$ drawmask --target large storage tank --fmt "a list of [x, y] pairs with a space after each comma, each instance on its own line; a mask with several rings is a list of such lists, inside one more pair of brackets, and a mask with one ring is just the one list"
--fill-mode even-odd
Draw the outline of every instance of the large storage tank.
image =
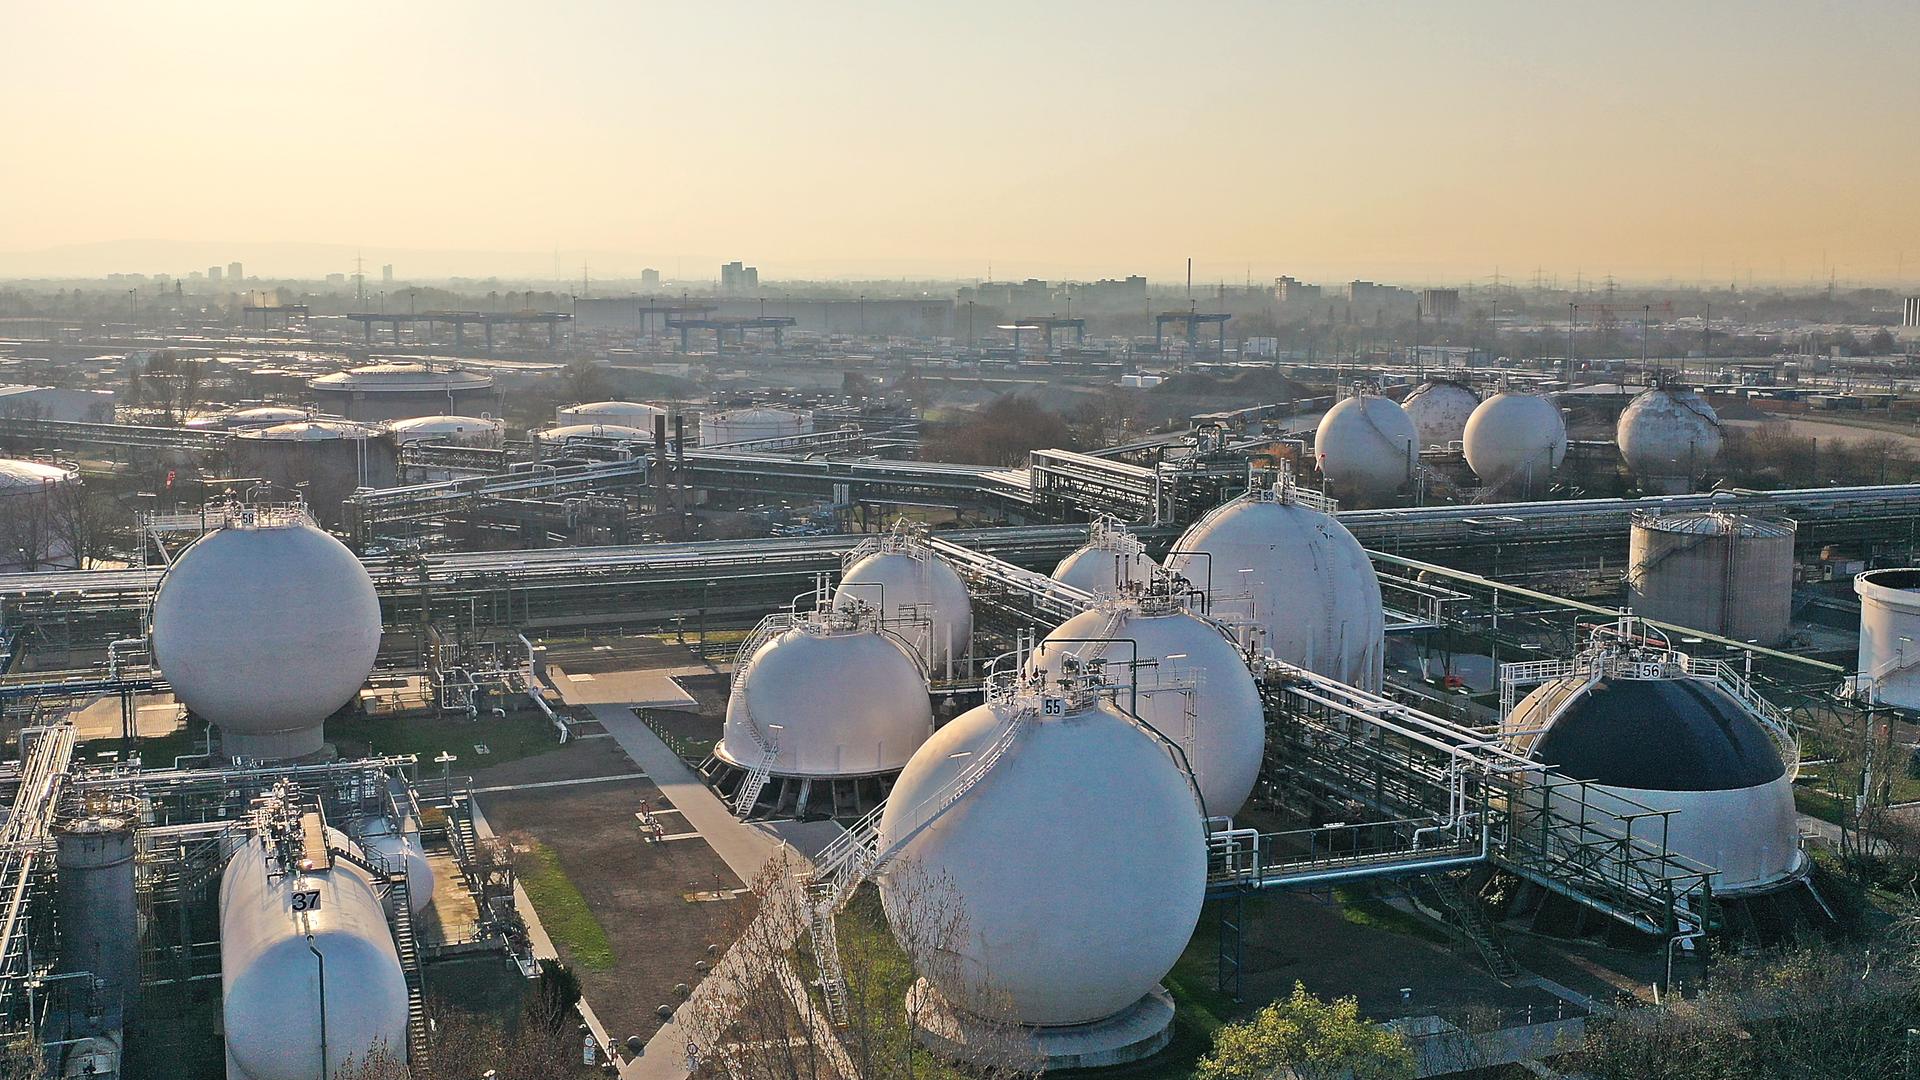
[[[1592, 782], [1613, 794], [1650, 809], [1679, 811], [1667, 820], [1666, 849], [1719, 871], [1712, 884], [1716, 895], [1763, 891], [1794, 881], [1809, 868], [1799, 845], [1790, 761], [1798, 755], [1784, 729], [1772, 732], [1748, 705], [1715, 678], [1690, 675], [1675, 652], [1623, 647], [1585, 654], [1569, 675], [1540, 685], [1517, 704], [1503, 726], [1519, 752], [1571, 779]], [[1637, 824], [1634, 836], [1658, 846], [1658, 820]], [[1596, 807], [1589, 819], [1603, 820]]]
[[1717, 511], [1696, 511], [1662, 514], [1641, 511], [1633, 514], [1627, 575], [1628, 608], [1638, 616], [1770, 647], [1787, 637], [1792, 611], [1795, 523], [1785, 520], [1759, 518]]
[[1315, 456], [1319, 471], [1334, 484], [1342, 498], [1354, 498], [1375, 504], [1390, 499], [1409, 485], [1418, 456], [1418, 437], [1412, 419], [1399, 404], [1376, 393], [1362, 391], [1339, 401], [1323, 416], [1315, 435]]
[[[715, 756], [743, 774], [765, 763], [772, 777], [829, 781], [896, 774], [934, 731], [926, 670], [906, 642], [880, 627], [877, 612], [863, 608], [819, 610], [792, 620], [779, 617], [767, 630], [787, 624], [737, 667]], [[813, 808], [811, 785], [794, 785], [791, 801], [776, 787], [767, 792], [776, 806], [792, 801], [791, 811], [803, 817]]]
[[1117, 704], [1128, 708], [1183, 751], [1209, 816], [1232, 816], [1242, 808], [1252, 791], [1261, 766], [1266, 734], [1262, 701], [1246, 661], [1222, 627], [1185, 609], [1164, 589], [1123, 595], [1062, 623], [1034, 651], [1031, 663], [1052, 681], [1063, 677], [1066, 660], [1104, 659], [1110, 678], [1130, 684], [1135, 692], [1118, 694]]
[[304, 420], [241, 431], [231, 445], [232, 468], [237, 475], [259, 478], [283, 489], [303, 491], [306, 504], [317, 519], [328, 524], [337, 522], [341, 503], [358, 488], [390, 487], [398, 483], [398, 445], [395, 439], [375, 427], [342, 420]]
[[279, 406], [262, 406], [219, 413], [203, 414], [190, 418], [183, 426], [198, 430], [225, 430], [234, 431], [273, 426], [307, 419], [309, 415], [307, 409]]
[[626, 401], [599, 401], [556, 408], [556, 423], [560, 425], [583, 424], [616, 425], [650, 432], [654, 429], [655, 417], [669, 416], [669, 409], [652, 404]]
[[1502, 392], [1481, 403], [1470, 416], [1463, 435], [1463, 450], [1469, 466], [1484, 486], [1500, 494], [1524, 498], [1546, 492], [1553, 472], [1564, 460], [1568, 441], [1564, 419], [1551, 398], [1532, 393]]
[[1894, 568], [1868, 571], [1854, 577], [1854, 589], [1861, 605], [1860, 637], [1857, 656], [1859, 689], [1870, 701], [1894, 707], [1920, 710], [1920, 568]]
[[380, 857], [388, 868], [403, 868], [407, 876], [409, 909], [416, 914], [423, 912], [432, 901], [435, 884], [435, 874], [420, 839], [417, 822], [410, 820], [398, 824], [384, 817], [374, 817], [361, 822], [358, 828], [359, 842], [364, 850]]
[[360, 421], [381, 422], [438, 412], [453, 414], [493, 411], [498, 405], [493, 376], [461, 368], [414, 361], [383, 361], [310, 379], [306, 384], [323, 411]]
[[1480, 396], [1467, 384], [1449, 379], [1431, 378], [1406, 397], [1402, 404], [1415, 426], [1419, 447], [1448, 447], [1463, 440], [1467, 422], [1480, 403]]
[[1147, 553], [1144, 545], [1113, 517], [1102, 515], [1090, 526], [1088, 543], [1067, 556], [1055, 568], [1051, 576], [1059, 582], [1095, 596], [1112, 595], [1128, 584], [1144, 584], [1150, 581], [1159, 564]]
[[159, 584], [151, 614], [155, 660], [182, 704], [220, 728], [225, 754], [240, 759], [283, 759], [304, 757], [321, 751], [323, 719], [353, 699], [371, 671], [381, 637], [381, 611], [373, 583], [357, 558], [334, 538], [319, 530], [296, 511], [278, 507], [235, 512], [229, 524], [197, 539], [171, 565]]
[[699, 423], [699, 444], [704, 447], [727, 444], [789, 438], [812, 432], [815, 419], [811, 410], [795, 410], [771, 407], [755, 407], [713, 413], [702, 416]]
[[1623, 459], [1648, 490], [1663, 493], [1687, 493], [1712, 464], [1723, 446], [1721, 424], [1713, 408], [1694, 390], [1680, 386], [1655, 386], [1638, 395], [1620, 415], [1615, 433]]
[[590, 423], [560, 424], [534, 433], [533, 437], [541, 443], [556, 446], [571, 438], [602, 439], [652, 444], [653, 433], [649, 430], [614, 424]]
[[[1189, 778], [1163, 741], [1089, 692], [1057, 688], [1000, 692], [939, 730], [912, 759], [896, 784], [879, 824], [879, 849], [898, 857], [879, 874], [879, 890], [890, 921], [910, 952], [927, 952], [916, 995], [931, 987], [938, 1005], [951, 1006], [953, 1023], [932, 1034], [950, 1052], [965, 1056], [967, 1015], [1010, 1019], [1026, 1026], [1044, 1055], [1067, 1043], [1081, 1066], [1144, 1057], [1165, 1044], [1173, 1009], [1157, 984], [1183, 952], [1198, 919], [1206, 883], [1206, 836]], [[913, 941], [901, 931], [910, 920], [916, 882], [950, 886], [964, 908], [964, 924], [953, 941]]]
[[350, 1059], [363, 1060], [375, 1046], [402, 1057], [407, 1047], [408, 990], [380, 897], [366, 872], [341, 858], [315, 860], [316, 869], [282, 871], [267, 846], [254, 837], [227, 862], [220, 891], [221, 954], [224, 1022], [229, 1080], [308, 1080], [331, 1075]]
[[1310, 494], [1284, 480], [1271, 489], [1257, 489], [1213, 509], [1189, 528], [1166, 558], [1167, 567], [1212, 597], [1208, 613], [1241, 633], [1258, 632], [1257, 645], [1280, 659], [1369, 691], [1379, 691], [1384, 681], [1385, 621], [1378, 578], [1361, 544]]
[[867, 540], [846, 555], [840, 586], [835, 592], [832, 606], [843, 611], [856, 604], [879, 610], [883, 622], [911, 645], [933, 673], [940, 676], [962, 662], [970, 650], [973, 625], [969, 592], [958, 574], [933, 552], [922, 532], [901, 525], [885, 535]]
[[80, 481], [76, 471], [54, 463], [15, 459], [0, 459], [0, 572], [74, 568], [76, 560], [71, 501]]
[[385, 427], [403, 445], [423, 442], [442, 443], [460, 446], [496, 448], [503, 443], [505, 426], [502, 421], [488, 417], [437, 415], [416, 417], [393, 421]]
[[90, 973], [96, 981], [87, 1015], [100, 1017], [95, 1031], [118, 1030], [138, 990], [139, 934], [140, 919], [136, 894], [135, 823], [132, 806], [98, 811], [90, 810], [60, 823], [56, 830], [57, 904], [59, 915], [59, 971]]

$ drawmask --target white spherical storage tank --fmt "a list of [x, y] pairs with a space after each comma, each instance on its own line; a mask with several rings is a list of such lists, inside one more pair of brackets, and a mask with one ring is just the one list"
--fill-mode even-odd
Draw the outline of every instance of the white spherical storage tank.
[[[1715, 869], [1713, 892], [1725, 895], [1766, 890], [1797, 879], [1808, 867], [1800, 847], [1790, 768], [1774, 738], [1740, 699], [1713, 681], [1670, 672], [1671, 677], [1644, 677], [1647, 668], [1629, 664], [1604, 669], [1595, 682], [1588, 671], [1541, 685], [1515, 706], [1504, 727], [1517, 735], [1516, 749], [1567, 778], [1590, 783], [1641, 808], [1677, 811], [1667, 821], [1664, 843], [1669, 851]], [[1622, 835], [1621, 812], [1590, 800], [1588, 818], [1593, 827]], [[1658, 819], [1641, 819], [1633, 835], [1657, 847], [1661, 842]]]
[[1920, 568], [1891, 568], [1865, 572], [1854, 577], [1854, 588], [1861, 605], [1860, 637], [1857, 657], [1858, 673], [1855, 679], [1861, 692], [1872, 702], [1907, 709], [1920, 710]]
[[923, 537], [903, 528], [866, 542], [851, 551], [832, 605], [841, 611], [857, 604], [878, 610], [884, 623], [909, 643], [936, 676], [964, 659], [970, 649], [973, 626], [970, 595], [959, 575], [929, 548]]
[[364, 870], [336, 857], [329, 868], [268, 876], [270, 853], [256, 837], [238, 849], [226, 864], [220, 891], [221, 956], [224, 1024], [229, 1080], [308, 1080], [331, 1075], [351, 1058], [362, 1061], [376, 1045], [403, 1058], [407, 1044], [408, 990], [380, 897]]
[[219, 727], [225, 754], [234, 758], [283, 759], [303, 757], [321, 751], [323, 719], [354, 698], [372, 669], [382, 632], [379, 600], [366, 570], [349, 550], [294, 511], [260, 508], [249, 525], [242, 516], [193, 542], [166, 570], [152, 606], [152, 636], [155, 659], [178, 699], [195, 713]]
[[1689, 387], [1656, 386], [1638, 395], [1623, 411], [1617, 423], [1616, 439], [1625, 462], [1649, 490], [1662, 493], [1685, 493], [1710, 468], [1721, 449], [1723, 440], [1721, 424], [1711, 405]]
[[1149, 594], [1113, 600], [1062, 623], [1034, 651], [1031, 664], [1054, 681], [1063, 676], [1066, 658], [1105, 660], [1109, 678], [1133, 685], [1135, 694], [1121, 693], [1115, 699], [1183, 751], [1209, 816], [1232, 816], [1244, 806], [1260, 771], [1265, 738], [1262, 701], [1245, 659], [1221, 627], [1176, 605], [1169, 596]]
[[1482, 399], [1468, 384], [1445, 379], [1430, 379], [1407, 396], [1401, 404], [1415, 425], [1420, 447], [1446, 447], [1463, 440], [1467, 422]]
[[757, 649], [735, 676], [716, 755], [731, 764], [750, 771], [772, 750], [771, 774], [795, 777], [852, 777], [898, 772], [934, 730], [926, 675], [918, 659], [894, 635], [879, 630], [871, 612], [839, 611], [810, 613]]
[[1322, 418], [1315, 435], [1315, 456], [1318, 467], [1342, 495], [1373, 501], [1387, 500], [1409, 484], [1417, 458], [1418, 438], [1413, 421], [1398, 403], [1374, 393], [1357, 393], [1336, 403]]
[[1469, 419], [1463, 437], [1464, 454], [1470, 467], [1485, 486], [1523, 497], [1546, 491], [1552, 473], [1563, 461], [1568, 446], [1564, 418], [1551, 399], [1534, 393], [1502, 392], [1481, 403]]
[[[950, 883], [965, 920], [956, 940], [937, 943], [940, 962], [924, 965], [920, 973], [945, 1003], [967, 1013], [1046, 1029], [1097, 1023], [1149, 1000], [1192, 936], [1204, 896], [1207, 860], [1204, 833], [1191, 783], [1160, 739], [1091, 694], [1053, 695], [997, 695], [937, 731], [901, 774], [879, 822], [879, 849], [890, 857], [878, 880], [890, 923], [911, 953], [932, 943], [906, 940], [914, 880]], [[972, 782], [950, 806], [943, 796]]]
[[1095, 521], [1090, 530], [1089, 542], [1066, 557], [1056, 566], [1051, 576], [1057, 581], [1095, 596], [1112, 595], [1128, 584], [1144, 584], [1150, 581], [1159, 564], [1146, 552], [1145, 546], [1114, 518], [1103, 516]]
[[1378, 692], [1384, 680], [1385, 620], [1378, 578], [1361, 544], [1330, 514], [1302, 503], [1308, 497], [1285, 482], [1277, 488], [1256, 490], [1213, 509], [1192, 525], [1168, 554], [1166, 566], [1212, 597], [1208, 613], [1241, 633], [1257, 631], [1257, 644], [1278, 658], [1363, 689]]
[[560, 407], [556, 411], [556, 420], [559, 425], [580, 424], [609, 424], [652, 432], [656, 418], [669, 415], [669, 410], [652, 404], [626, 401], [599, 401]]

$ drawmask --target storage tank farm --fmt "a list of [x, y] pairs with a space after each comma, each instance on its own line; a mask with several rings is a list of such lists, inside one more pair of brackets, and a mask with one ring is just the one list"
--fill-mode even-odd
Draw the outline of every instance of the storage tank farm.
[[1444, 378], [1430, 377], [1422, 385], [1411, 392], [1402, 402], [1402, 406], [1414, 424], [1420, 448], [1447, 448], [1463, 441], [1467, 422], [1482, 400], [1467, 383]]
[[1333, 504], [1315, 493], [1301, 489], [1285, 474], [1270, 487], [1260, 486], [1211, 510], [1192, 525], [1169, 551], [1164, 564], [1209, 598], [1207, 614], [1229, 626], [1247, 647], [1362, 689], [1377, 692], [1384, 684], [1385, 620], [1378, 578], [1364, 548], [1332, 514]]
[[[1075, 675], [1045, 684], [1037, 674], [1002, 674], [990, 682], [986, 701], [938, 730], [906, 765], [880, 817], [877, 844], [890, 858], [877, 875], [880, 897], [896, 935], [910, 955], [923, 958], [908, 1010], [924, 1041], [958, 1059], [1003, 1059], [1007, 1048], [989, 1033], [997, 1022], [1018, 1023], [1050, 1068], [1093, 1067], [1146, 1058], [1168, 1042], [1174, 1003], [1159, 983], [1183, 951], [1196, 925], [1206, 886], [1206, 840], [1193, 780], [1164, 738], [1118, 709], [1097, 660]], [[909, 905], [926, 882], [948, 883], [965, 905], [966, 919], [952, 940], [914, 940]]]
[[1635, 615], [1746, 642], [1773, 647], [1788, 636], [1793, 605], [1795, 522], [1717, 511], [1693, 511], [1658, 514], [1641, 511], [1632, 516], [1627, 576], [1628, 606]]
[[707, 771], [734, 798], [736, 814], [745, 818], [760, 804], [794, 817], [859, 815], [878, 803], [894, 777], [934, 731], [927, 672], [921, 657], [901, 634], [883, 624], [878, 609], [856, 601], [792, 616], [779, 614], [764, 622], [746, 644], [753, 649], [734, 672], [721, 737]]
[[194, 541], [168, 566], [152, 605], [152, 641], [155, 660], [179, 701], [219, 730], [221, 753], [234, 760], [271, 761], [311, 758], [324, 752], [322, 721], [356, 696], [372, 669], [381, 637], [381, 611], [373, 583], [359, 560], [342, 543], [315, 527], [299, 506], [232, 507], [225, 511], [225, 524]]
[[1503, 732], [1516, 751], [1570, 779], [1590, 782], [1605, 792], [1653, 810], [1670, 812], [1662, 838], [1659, 819], [1646, 820], [1637, 837], [1713, 870], [1712, 887], [1716, 896], [1762, 893], [1796, 883], [1808, 872], [1809, 861], [1800, 847], [1792, 787], [1799, 751], [1784, 716], [1744, 687], [1737, 672], [1716, 661], [1703, 661], [1672, 649], [1663, 635], [1635, 618], [1597, 630], [1591, 646], [1518, 702], [1503, 722]]
[[1388, 502], [1410, 485], [1418, 460], [1419, 438], [1413, 421], [1400, 404], [1379, 394], [1377, 388], [1362, 384], [1326, 412], [1318, 425], [1314, 442], [1317, 467], [1341, 498], [1361, 501], [1373, 506]]
[[1543, 495], [1550, 486], [1553, 471], [1559, 467], [1566, 454], [1568, 442], [1565, 421], [1552, 399], [1539, 394], [1505, 390], [1483, 401], [1470, 416], [1462, 437], [1464, 454], [1470, 468], [1485, 487], [1499, 497], [1527, 499]]
[[1185, 582], [1162, 573], [1156, 581], [1129, 585], [1094, 608], [1062, 623], [1035, 648], [1030, 663], [1051, 682], [1065, 677], [1065, 664], [1102, 660], [1110, 677], [1127, 688], [1114, 700], [1178, 747], [1193, 775], [1209, 817], [1236, 815], [1251, 794], [1262, 762], [1266, 730], [1261, 698], [1245, 659], [1226, 628], [1189, 610], [1182, 601]]
[[961, 577], [931, 549], [924, 529], [902, 520], [888, 532], [864, 541], [845, 555], [840, 583], [832, 602], [837, 609], [861, 604], [879, 610], [881, 620], [904, 636], [936, 678], [949, 675], [963, 664], [970, 650], [973, 625], [971, 598]]
[[1051, 575], [1055, 580], [1094, 596], [1113, 595], [1129, 583], [1145, 584], [1159, 567], [1141, 541], [1130, 533], [1114, 517], [1102, 515], [1090, 526], [1088, 543], [1071, 553], [1058, 564]]
[[1695, 483], [1712, 466], [1722, 448], [1723, 438], [1721, 423], [1713, 408], [1695, 390], [1675, 384], [1654, 385], [1634, 398], [1618, 419], [1615, 438], [1625, 462], [1647, 491], [1662, 494], [1681, 494], [1693, 491]]

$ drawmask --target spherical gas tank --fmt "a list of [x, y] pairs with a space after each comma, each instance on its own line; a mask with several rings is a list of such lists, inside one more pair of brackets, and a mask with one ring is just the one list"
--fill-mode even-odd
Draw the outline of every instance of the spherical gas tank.
[[769, 747], [776, 751], [772, 774], [799, 777], [846, 777], [876, 775], [900, 770], [934, 730], [925, 672], [906, 646], [893, 636], [842, 618], [815, 618], [789, 629], [758, 648], [736, 680], [727, 708], [722, 739], [715, 754], [750, 771], [760, 763]]
[[1480, 403], [1480, 396], [1466, 384], [1447, 380], [1435, 380], [1424, 383], [1404, 400], [1403, 407], [1413, 421], [1421, 447], [1446, 447], [1463, 440], [1467, 421]]
[[1168, 568], [1211, 595], [1210, 615], [1242, 633], [1258, 630], [1261, 646], [1278, 658], [1363, 689], [1378, 691], [1384, 682], [1385, 622], [1378, 578], [1363, 547], [1334, 517], [1274, 492], [1261, 492], [1234, 499], [1209, 512], [1186, 531], [1168, 558]]
[[[1037, 1025], [1072, 1025], [1109, 1017], [1148, 994], [1179, 958], [1194, 930], [1204, 896], [1207, 859], [1203, 830], [1190, 782], [1159, 739], [1103, 704], [1059, 705], [1060, 714], [1043, 716], [1049, 706], [998, 702], [976, 707], [939, 730], [917, 753], [897, 781], [879, 823], [880, 850], [898, 855], [880, 874], [880, 896], [899, 937], [917, 881], [950, 884], [966, 918], [958, 941], [920, 944], [949, 947], [953, 963], [922, 972], [948, 1002], [972, 1013]], [[938, 817], [929, 817], [972, 774], [978, 780]]]
[[1697, 392], [1685, 387], [1653, 387], [1638, 395], [1621, 414], [1616, 431], [1617, 443], [1628, 466], [1650, 490], [1671, 494], [1687, 492], [1718, 456], [1723, 442], [1720, 421], [1711, 406]]
[[895, 630], [921, 654], [931, 670], [937, 674], [967, 656], [972, 634], [971, 600], [965, 584], [951, 567], [930, 553], [882, 550], [866, 555], [848, 567], [834, 596], [834, 608], [843, 611], [858, 603], [879, 610]]
[[1095, 596], [1116, 594], [1124, 583], [1146, 583], [1159, 564], [1144, 549], [1122, 550], [1090, 544], [1071, 553], [1057, 565], [1051, 576], [1057, 581]]
[[1463, 437], [1465, 459], [1483, 485], [1511, 490], [1512, 494], [1524, 496], [1545, 491], [1553, 471], [1563, 461], [1567, 448], [1566, 425], [1556, 405], [1548, 398], [1535, 394], [1504, 392], [1483, 401], [1469, 419]]
[[224, 1023], [229, 1080], [306, 1080], [331, 1075], [351, 1058], [362, 1061], [376, 1045], [399, 1057], [405, 1054], [409, 994], [381, 899], [363, 870], [336, 856], [330, 869], [268, 877], [268, 854], [258, 839], [249, 840], [228, 860], [220, 890], [221, 955]]
[[[1265, 741], [1264, 714], [1259, 693], [1243, 655], [1216, 624], [1173, 605], [1137, 599], [1114, 601], [1061, 623], [1033, 652], [1032, 666], [1058, 680], [1068, 657], [1105, 659], [1112, 680], [1134, 684], [1135, 694], [1119, 694], [1117, 701], [1182, 749], [1210, 817], [1237, 814], [1252, 791], [1260, 768]], [[1127, 670], [1137, 658], [1140, 665], [1131, 677]]]
[[1338, 401], [1323, 417], [1316, 432], [1315, 451], [1318, 467], [1342, 495], [1377, 502], [1391, 498], [1408, 484], [1417, 458], [1418, 438], [1413, 421], [1398, 403], [1376, 394], [1357, 394]]
[[163, 577], [153, 604], [152, 634], [155, 659], [177, 697], [195, 713], [220, 726], [224, 751], [233, 758], [282, 759], [306, 756], [322, 749], [322, 720], [354, 698], [372, 669], [381, 637], [381, 612], [374, 586], [358, 559], [338, 541], [304, 521], [265, 517], [259, 525], [233, 524], [201, 536], [176, 559]]

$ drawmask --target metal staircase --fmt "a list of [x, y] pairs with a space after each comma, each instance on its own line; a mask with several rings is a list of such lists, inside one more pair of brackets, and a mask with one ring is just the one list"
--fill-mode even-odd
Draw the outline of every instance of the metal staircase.
[[743, 781], [736, 795], [734, 810], [736, 817], [743, 820], [749, 817], [771, 776], [771, 772], [779, 756], [777, 747], [762, 743], [763, 753]]
[[848, 1000], [851, 989], [847, 986], [838, 948], [835, 918], [837, 908], [833, 899], [832, 883], [815, 883], [808, 886], [808, 933], [819, 976], [819, 984], [829, 1019], [837, 1026], [844, 1026], [850, 1019]]
[[404, 869], [387, 874], [391, 926], [408, 992], [407, 1051], [412, 1076], [419, 1080], [427, 1080], [430, 1074], [428, 1067], [428, 1029], [424, 1004], [424, 981], [420, 961], [420, 954], [413, 924], [407, 875]]
[[1502, 982], [1509, 982], [1523, 974], [1522, 969], [1505, 946], [1481, 905], [1464, 891], [1452, 874], [1436, 873], [1414, 879], [1415, 886], [1426, 892], [1439, 911], [1446, 915], [1448, 926], [1474, 945], [1490, 972]]

